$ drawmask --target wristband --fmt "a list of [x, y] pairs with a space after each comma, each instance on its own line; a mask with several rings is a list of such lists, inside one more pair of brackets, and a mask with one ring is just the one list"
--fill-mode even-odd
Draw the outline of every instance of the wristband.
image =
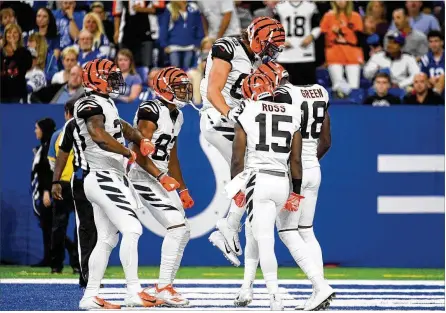
[[58, 181], [54, 181], [53, 180], [52, 185], [57, 184], [61, 184], [61, 182], [59, 179]]
[[159, 181], [162, 176], [166, 174], [163, 172], [162, 172], [155, 178]]
[[188, 188], [186, 188], [184, 189], [180, 191], [179, 190], [179, 194], [180, 194], [185, 191], [188, 191]]
[[300, 194], [301, 190], [302, 179], [294, 179], [293, 177], [292, 182], [292, 184], [293, 192], [297, 194]]

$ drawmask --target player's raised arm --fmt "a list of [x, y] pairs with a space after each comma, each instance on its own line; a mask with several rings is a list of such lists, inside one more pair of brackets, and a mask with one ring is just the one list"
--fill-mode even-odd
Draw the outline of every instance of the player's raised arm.
[[319, 142], [317, 148], [317, 157], [319, 161], [326, 153], [327, 153], [331, 146], [331, 136], [330, 117], [328, 111], [326, 111], [326, 114], [324, 120], [322, 124], [321, 131], [319, 138]]
[[228, 106], [222, 93], [222, 91], [226, 83], [227, 79], [232, 67], [230, 62], [220, 58], [214, 57], [212, 67], [209, 74], [209, 81], [207, 91], [207, 98], [211, 103], [222, 115], [227, 116], [229, 111], [230, 111], [230, 107]]
[[153, 153], [155, 149], [154, 145], [150, 142], [150, 140], [144, 137], [139, 130], [132, 127], [129, 123], [122, 119], [120, 119], [120, 123], [121, 121], [123, 135], [125, 139], [139, 146], [142, 155], [145, 156]]

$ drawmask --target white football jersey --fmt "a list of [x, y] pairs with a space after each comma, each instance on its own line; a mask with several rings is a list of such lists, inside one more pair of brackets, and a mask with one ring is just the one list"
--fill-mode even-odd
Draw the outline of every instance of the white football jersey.
[[78, 131], [78, 135], [74, 139], [75, 148], [81, 148], [89, 167], [90, 171], [101, 171], [108, 170], [121, 173], [125, 173], [126, 158], [122, 155], [106, 151], [100, 148], [92, 139], [88, 131], [86, 123], [89, 117], [96, 115], [103, 115], [105, 130], [123, 145], [125, 144], [125, 140], [123, 136], [119, 114], [113, 100], [107, 96], [103, 96], [95, 94], [90, 94], [79, 99], [74, 106], [74, 115]]
[[[155, 147], [155, 152], [150, 156], [149, 156], [158, 169], [164, 172], [168, 172], [168, 167], [170, 156], [170, 152], [173, 147], [180, 132], [184, 120], [183, 117], [183, 113], [177, 109], [170, 111], [168, 107], [160, 101], [158, 99], [140, 103], [134, 119], [134, 127], [137, 128], [139, 120], [145, 120], [153, 122], [157, 127], [153, 135], [151, 140]], [[136, 164], [135, 165], [133, 170], [137, 171], [145, 175], [147, 175], [146, 171]]]
[[252, 168], [288, 172], [288, 162], [290, 155], [292, 139], [296, 131], [299, 131], [301, 122], [301, 115], [300, 108], [296, 106], [284, 103], [277, 103], [262, 101], [245, 100], [241, 105], [242, 112], [238, 118], [239, 123], [243, 128], [247, 135], [247, 151], [245, 164], [245, 168]]
[[305, 37], [311, 34], [316, 38], [319, 36], [320, 32], [319, 24], [320, 20], [319, 14], [316, 6], [313, 2], [305, 1], [283, 1], [276, 5], [276, 11], [279, 18], [285, 29], [286, 38], [285, 40], [291, 44], [291, 48], [284, 49], [282, 53], [281, 52], [276, 60], [280, 63], [294, 63], [315, 62], [315, 54], [314, 41], [304, 48], [300, 46]]
[[301, 127], [301, 132], [303, 141], [302, 150], [302, 159], [304, 169], [320, 165], [317, 158], [317, 150], [322, 124], [325, 118], [329, 103], [329, 98], [327, 90], [322, 86], [317, 84], [306, 86], [294, 86], [288, 83], [276, 89], [275, 94], [275, 99], [282, 102], [291, 103], [295, 106], [301, 109], [302, 118]]
[[242, 100], [241, 85], [244, 78], [253, 72], [254, 63], [256, 59], [254, 55], [250, 55], [247, 49], [242, 42], [240, 38], [236, 37], [224, 37], [215, 41], [207, 58], [204, 78], [202, 80], [200, 86], [200, 91], [203, 101], [203, 108], [211, 108], [213, 107], [207, 98], [208, 78], [215, 57], [226, 61], [230, 63], [232, 68], [229, 74], [222, 93], [228, 106], [235, 107], [239, 105]]

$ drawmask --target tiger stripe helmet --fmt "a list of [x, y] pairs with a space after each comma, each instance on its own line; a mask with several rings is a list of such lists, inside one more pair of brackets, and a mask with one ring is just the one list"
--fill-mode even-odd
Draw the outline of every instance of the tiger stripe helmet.
[[125, 88], [126, 86], [120, 70], [117, 65], [113, 62], [109, 60], [105, 59], [96, 59], [86, 63], [83, 69], [82, 80], [83, 86], [94, 91], [102, 94], [106, 94], [113, 93], [123, 95], [125, 92]]
[[283, 25], [278, 21], [269, 17], [259, 17], [254, 19], [247, 29], [249, 43], [252, 50], [260, 59], [268, 61], [276, 59], [278, 55], [283, 49], [285, 42], [285, 33]]
[[153, 87], [155, 92], [157, 96], [170, 103], [174, 104], [180, 108], [184, 107], [186, 104], [190, 104], [192, 99], [192, 85], [190, 80], [188, 76], [185, 71], [179, 68], [175, 67], [168, 67], [163, 69], [154, 77], [153, 82]]
[[277, 88], [280, 84], [283, 78], [289, 78], [289, 75], [287, 71], [283, 66], [276, 62], [272, 61], [260, 65], [254, 73], [258, 73], [263, 74], [267, 76], [272, 80], [273, 84], [273, 88]]
[[249, 99], [257, 101], [258, 100], [264, 99], [268, 97], [273, 97], [274, 92], [273, 83], [269, 77], [263, 74], [257, 73], [253, 73], [248, 76], [243, 80], [242, 87], [242, 94], [245, 99]]

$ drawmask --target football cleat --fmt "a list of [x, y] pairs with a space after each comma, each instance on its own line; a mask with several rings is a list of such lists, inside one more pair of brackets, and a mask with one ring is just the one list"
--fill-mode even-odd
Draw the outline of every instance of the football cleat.
[[236, 299], [234, 301], [234, 305], [237, 307], [245, 307], [251, 303], [253, 299], [253, 292], [252, 288], [241, 288], [237, 295]]
[[310, 303], [312, 302], [315, 295], [315, 292], [313, 288], [313, 291], [311, 295], [303, 305], [299, 305], [295, 307], [295, 310], [303, 310], [305, 309], [305, 305], [306, 303]]
[[98, 297], [91, 297], [85, 298], [83, 297], [80, 302], [79, 305], [79, 309], [84, 310], [98, 310], [105, 309], [103, 310], [112, 309], [119, 309], [122, 307], [119, 305], [113, 304], [102, 299]]
[[241, 249], [238, 233], [239, 229], [232, 229], [229, 225], [226, 218], [222, 218], [217, 221], [216, 227], [220, 232], [223, 235], [224, 239], [231, 250], [238, 256], [242, 255], [242, 247]]
[[155, 287], [149, 289], [145, 289], [145, 292], [156, 297], [157, 298], [163, 300], [164, 302], [163, 306], [174, 307], [183, 307], [189, 305], [189, 300], [183, 296], [173, 288], [174, 287], [170, 284], [162, 288], [158, 288], [158, 286], [156, 283]]
[[270, 310], [273, 311], [283, 311], [284, 309], [284, 307], [280, 295], [276, 294], [270, 296]]
[[128, 307], [152, 307], [159, 306], [164, 304], [164, 300], [155, 297], [148, 294], [143, 290], [143, 291], [133, 295], [128, 295], [125, 299], [125, 305]]
[[307, 311], [316, 311], [323, 310], [327, 309], [330, 305], [330, 303], [335, 297], [335, 293], [332, 287], [330, 287], [327, 283], [327, 285], [318, 290], [313, 290], [313, 294], [305, 304], [304, 310]]
[[241, 266], [240, 265], [240, 261], [234, 252], [229, 247], [220, 231], [215, 231], [209, 236], [209, 241], [221, 251], [226, 259], [233, 265], [237, 267]]

